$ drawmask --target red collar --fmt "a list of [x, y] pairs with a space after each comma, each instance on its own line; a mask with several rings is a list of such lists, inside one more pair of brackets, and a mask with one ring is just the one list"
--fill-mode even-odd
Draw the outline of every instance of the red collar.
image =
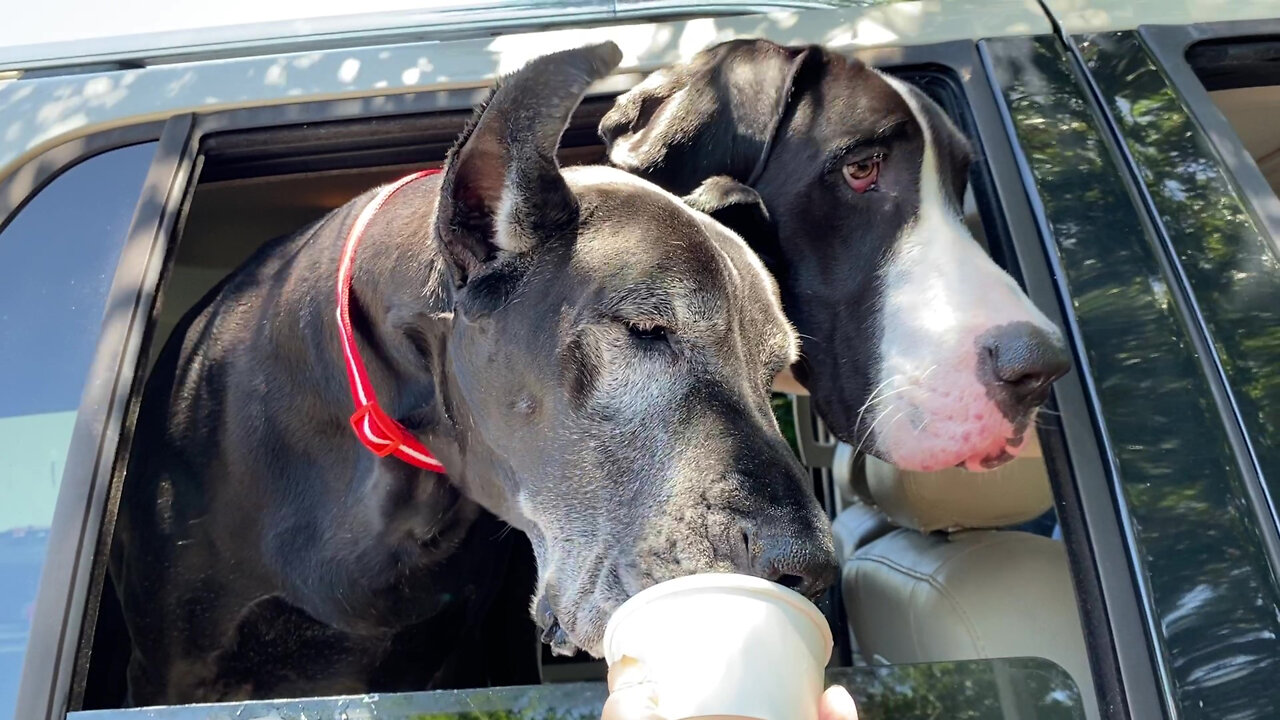
[[356, 409], [350, 420], [351, 425], [361, 443], [380, 458], [392, 455], [414, 466], [442, 474], [446, 472], [444, 467], [427, 448], [402, 425], [390, 416], [380, 407], [358, 349], [350, 318], [350, 289], [355, 254], [367, 224], [392, 195], [415, 180], [439, 173], [441, 169], [431, 169], [417, 172], [384, 187], [364, 208], [356, 219], [347, 236], [341, 258], [337, 280], [337, 314], [340, 336], [351, 393]]

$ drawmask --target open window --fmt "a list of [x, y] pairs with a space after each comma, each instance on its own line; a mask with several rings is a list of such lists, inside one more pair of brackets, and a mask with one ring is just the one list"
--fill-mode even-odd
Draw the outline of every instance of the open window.
[[[371, 187], [441, 162], [469, 114], [470, 95], [443, 111], [414, 110], [379, 116], [330, 116], [322, 103], [305, 124], [280, 108], [259, 108], [199, 118], [180, 161], [191, 177], [180, 174], [162, 205], [174, 219], [161, 269], [157, 268], [155, 307], [142, 310], [147, 330], [139, 345], [136, 377], [125, 378], [122, 388], [138, 388], [181, 316], [267, 240], [302, 226]], [[1071, 485], [1066, 463], [1058, 462], [1052, 475], [1042, 457], [1031, 455], [1019, 463], [1020, 484], [1041, 487], [1042, 510], [993, 532], [1028, 540], [1057, 560], [1031, 565], [1040, 575], [1005, 577], [1016, 586], [1050, 579], [1067, 589], [1062, 605], [1064, 627], [1074, 627], [1077, 663], [1061, 659], [1062, 636], [1043, 633], [1044, 659], [1015, 660], [972, 654], [895, 657], [890, 649], [904, 637], [870, 637], [873, 628], [897, 629], [905, 619], [891, 605], [857, 601], [855, 610], [871, 609], [875, 616], [847, 617], [848, 602], [838, 587], [824, 607], [838, 637], [830, 679], [848, 684], [872, 717], [876, 708], [1019, 709], [1022, 718], [1097, 717], [1083, 631], [1074, 601], [1072, 572], [1061, 539], [1061, 526], [1073, 521], [1054, 512], [1052, 484]], [[442, 717], [598, 717], [603, 664], [584, 658], [559, 659], [542, 652], [542, 687], [442, 694], [424, 693], [401, 699], [311, 699], [247, 704], [248, 709], [325, 715], [360, 702], [380, 713], [440, 713]], [[893, 71], [933, 95], [980, 147], [966, 204], [966, 221], [999, 261], [1009, 267], [1042, 262], [1019, 246], [1003, 205], [1023, 202], [1022, 188], [992, 168], [996, 154], [981, 148], [981, 141], [1002, 138], [999, 128], [980, 128], [969, 101], [982, 73], [967, 72], [963, 82], [953, 68], [934, 63], [926, 50], [918, 62], [909, 58]], [[72, 684], [72, 717], [135, 718], [140, 711], [122, 710], [127, 642], [109, 578], [102, 571], [105, 546], [93, 557], [94, 581], [80, 610], [87, 613]], [[826, 438], [804, 399], [779, 398], [777, 406], [805, 461], [813, 468], [816, 488], [838, 525], [850, 521], [852, 511], [873, 511], [867, 489], [871, 474], [890, 472]], [[598, 96], [583, 103], [564, 137], [561, 160], [567, 164], [597, 162], [603, 153], [594, 129], [613, 98]], [[932, 541], [929, 533], [872, 517], [875, 529], [844, 538], [846, 562], [882, 564], [884, 540]], [[147, 709], [148, 718], [197, 717], [193, 708]], [[1062, 442], [1050, 428], [1045, 445], [1060, 455]], [[116, 460], [117, 480], [129, 447], [123, 441]], [[954, 54], [972, 63], [972, 46], [966, 44]], [[108, 539], [112, 512], [105, 513]]]
[[[198, 173], [187, 195], [154, 312], [147, 350], [148, 369], [184, 315], [221, 281], [267, 242], [304, 226], [369, 189], [395, 180], [416, 170], [439, 166], [471, 114], [470, 108], [456, 111], [317, 123], [305, 126], [275, 126], [210, 133], [199, 141]], [[128, 637], [109, 574], [100, 593], [95, 632], [88, 650], [82, 702], [85, 709], [117, 708], [125, 705], [125, 668], [128, 657]], [[594, 128], [612, 103], [611, 97], [584, 101], [562, 141], [560, 159], [564, 165], [598, 162], [604, 154]], [[542, 647], [543, 676], [546, 681], [603, 680], [603, 664], [585, 657], [562, 659]], [[525, 595], [533, 592], [531, 580]]]
[[1210, 41], [1197, 44], [1188, 49], [1186, 58], [1215, 105], [1227, 119], [1274, 193], [1280, 194], [1280, 128], [1274, 120], [1280, 113], [1280, 38], [1255, 38]]
[[[1027, 717], [1042, 717], [1041, 712], [1077, 712], [1090, 719], [1102, 716], [1093, 699], [1093, 684], [1067, 551], [1053, 488], [1069, 483], [1063, 464], [1048, 461], [1037, 440], [1022, 455], [988, 475], [975, 475], [959, 468], [931, 473], [905, 472], [840, 442], [828, 433], [803, 397], [796, 405], [801, 455], [828, 484], [837, 549], [843, 563], [840, 607], [849, 637], [849, 665], [854, 678], [871, 671], [912, 667], [927, 674], [942, 661], [965, 660], [973, 668], [1007, 655], [1045, 658], [1045, 665], [1064, 668], [1087, 700], [1055, 707], [1054, 701], [1020, 701]], [[920, 88], [941, 106], [974, 145], [975, 157], [963, 210], [966, 225], [998, 263], [1019, 277], [1019, 254], [1027, 251], [1010, 232], [997, 189], [997, 166], [982, 144], [984, 137], [958, 78], [947, 67], [923, 65], [892, 68], [890, 72]], [[1060, 452], [1054, 406], [1042, 417], [1043, 435]], [[1023, 609], [1037, 606], [1034, 621]]]

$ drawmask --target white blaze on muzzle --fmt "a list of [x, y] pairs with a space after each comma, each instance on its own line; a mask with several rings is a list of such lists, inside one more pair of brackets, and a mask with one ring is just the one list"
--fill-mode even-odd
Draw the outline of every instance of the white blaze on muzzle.
[[902, 468], [926, 471], [962, 464], [973, 470], [986, 469], [1003, 457], [1015, 455], [1030, 417], [1007, 419], [980, 378], [980, 338], [991, 329], [1011, 323], [1029, 323], [1057, 336], [1057, 331], [1005, 271], [996, 265], [964, 226], [958, 206], [944, 192], [936, 145], [936, 133], [950, 128], [932, 128], [915, 89], [886, 74], [885, 80], [903, 97], [921, 128], [924, 142], [920, 173], [918, 214], [896, 240], [880, 273], [882, 292], [880, 366], [868, 403], [861, 411], [862, 444]]

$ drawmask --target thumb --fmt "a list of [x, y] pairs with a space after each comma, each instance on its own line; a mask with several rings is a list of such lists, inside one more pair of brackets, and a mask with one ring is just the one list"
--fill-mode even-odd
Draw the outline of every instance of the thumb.
[[819, 720], [857, 720], [858, 714], [852, 697], [844, 687], [835, 684], [823, 694], [820, 701]]
[[605, 704], [601, 720], [664, 720], [658, 711], [656, 686], [652, 682], [642, 664], [634, 658], [624, 656], [608, 668], [608, 682], [610, 694]]

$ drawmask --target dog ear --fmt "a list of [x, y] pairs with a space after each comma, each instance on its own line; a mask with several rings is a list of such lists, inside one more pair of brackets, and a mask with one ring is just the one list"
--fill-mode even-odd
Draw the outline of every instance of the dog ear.
[[643, 176], [678, 194], [689, 193], [708, 173], [722, 174], [753, 184], [788, 108], [789, 101], [805, 68], [823, 59], [820, 47], [789, 48], [764, 40], [730, 40], [702, 51], [686, 64], [658, 71], [618, 99], [599, 124], [599, 134], [605, 143], [610, 164]]
[[683, 198], [684, 202], [695, 210], [701, 211], [740, 235], [770, 270], [774, 269], [779, 247], [777, 232], [762, 198], [754, 189], [727, 176], [719, 175], [708, 179]]
[[436, 219], [436, 233], [455, 271], [455, 282], [461, 286], [500, 253], [523, 253], [547, 238], [573, 229], [578, 219], [578, 204], [561, 175], [555, 153], [564, 129], [590, 84], [611, 72], [621, 62], [621, 52], [612, 41], [538, 57], [512, 75], [498, 81], [488, 99], [479, 108], [446, 159]]

